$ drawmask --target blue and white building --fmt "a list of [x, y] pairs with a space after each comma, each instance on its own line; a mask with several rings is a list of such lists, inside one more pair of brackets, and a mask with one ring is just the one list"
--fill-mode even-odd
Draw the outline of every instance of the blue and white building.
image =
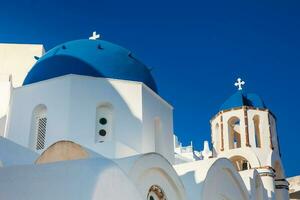
[[276, 117], [267, 107], [258, 95], [246, 93], [242, 89], [244, 82], [239, 79], [236, 84], [240, 89], [221, 105], [219, 112], [211, 119], [211, 151], [206, 141], [204, 151], [196, 151], [192, 144], [184, 148], [173, 132], [173, 107], [161, 97], [151, 71], [130, 51], [120, 46], [100, 39], [95, 34], [89, 39], [75, 40], [61, 44], [46, 52], [42, 45], [0, 44], [0, 136], [0, 199], [11, 200], [53, 200], [95, 200], [104, 199], [115, 200], [119, 199], [142, 200], [213, 200], [222, 199], [239, 200], [288, 199], [288, 184], [285, 178], [276, 128]]

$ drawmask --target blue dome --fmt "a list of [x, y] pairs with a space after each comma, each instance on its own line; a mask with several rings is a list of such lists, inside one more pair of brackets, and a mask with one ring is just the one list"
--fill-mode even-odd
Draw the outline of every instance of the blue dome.
[[29, 72], [24, 80], [23, 85], [26, 85], [53, 78], [69, 74], [85, 75], [88, 76], [110, 78], [135, 81], [142, 82], [156, 92], [157, 92], [157, 87], [149, 69], [145, 65], [135, 58], [135, 56], [128, 50], [115, 44], [101, 40], [92, 40], [85, 39], [81, 40], [77, 40], [68, 42], [57, 46], [49, 51], [43, 56], [39, 58], [37, 62]]
[[220, 108], [220, 110], [226, 110], [238, 107], [247, 106], [258, 108], [266, 108], [266, 107], [263, 101], [257, 94], [251, 93], [245, 93], [242, 91], [237, 91], [237, 92], [227, 99]]

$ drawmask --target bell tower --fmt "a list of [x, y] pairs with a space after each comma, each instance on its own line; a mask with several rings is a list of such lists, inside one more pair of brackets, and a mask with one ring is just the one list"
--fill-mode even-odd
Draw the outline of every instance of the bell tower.
[[261, 98], [256, 94], [244, 92], [242, 86], [246, 83], [239, 78], [235, 84], [238, 88], [238, 91], [228, 98], [221, 107], [219, 111], [211, 120], [211, 138], [213, 150], [213, 157], [225, 157], [231, 160], [238, 171], [256, 169], [260, 175], [264, 186], [267, 191], [269, 199], [288, 199], [288, 184], [285, 178], [283, 166], [281, 161], [281, 157], [276, 126], [276, 117], [266, 106]]

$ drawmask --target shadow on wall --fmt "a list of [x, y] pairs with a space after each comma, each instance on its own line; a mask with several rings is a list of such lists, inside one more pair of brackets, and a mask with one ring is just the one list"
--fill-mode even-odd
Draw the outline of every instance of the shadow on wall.
[[6, 120], [7, 119], [6, 115], [0, 118], [0, 136], [2, 136], [3, 138], [5, 130]]
[[257, 170], [254, 169], [246, 171], [240, 173], [243, 177], [245, 181], [249, 181], [247, 180], [249, 179], [250, 184], [247, 185], [248, 188], [247, 189], [251, 191], [252, 194], [249, 194], [253, 197], [250, 199], [261, 200], [268, 199], [268, 195], [267, 191], [264, 187], [263, 183], [260, 176], [257, 171]]
[[[193, 171], [189, 171], [181, 175], [182, 180], [186, 188], [189, 198], [195, 198], [196, 195], [201, 199], [211, 200], [232, 199], [245, 200], [249, 200], [250, 196], [246, 187], [240, 175], [236, 170], [229, 159], [221, 158], [220, 159], [212, 160], [211, 162], [205, 161], [197, 161], [197, 163], [190, 167], [195, 169]], [[181, 171], [180, 167], [176, 168]], [[189, 168], [189, 165], [184, 166]]]
[[187, 200], [186, 193], [182, 182], [173, 167], [168, 161], [168, 160], [159, 154], [155, 153], [148, 153], [141, 155], [133, 156], [129, 158], [118, 159], [114, 161], [123, 169], [123, 170], [127, 172], [128, 176], [139, 189], [143, 197], [147, 197], [147, 199], [158, 199], [165, 200], [163, 199], [182, 200]]
[[[70, 117], [76, 116], [77, 120], [85, 123], [85, 125], [81, 124], [81, 127], [73, 127], [73, 131], [78, 134], [89, 135], [93, 142], [93, 150], [103, 152], [108, 149], [114, 151], [114, 154], [119, 154], [128, 151], [128, 155], [132, 155], [136, 154], [142, 150], [142, 127], [143, 125], [141, 119], [133, 112], [133, 102], [125, 102], [130, 101], [128, 97], [132, 91], [129, 89], [125, 91], [113, 85], [106, 79], [98, 78], [91, 80], [84, 76], [74, 76], [71, 78], [75, 80], [71, 89], [71, 97], [77, 101], [71, 101], [70, 110]], [[88, 86], [84, 83], [88, 82], [95, 87], [99, 83], [99, 79], [101, 79], [102, 86], [95, 90], [91, 90], [87, 88]], [[82, 107], [82, 102], [86, 102], [87, 104], [84, 110]], [[81, 141], [74, 140], [81, 145]], [[114, 145], [113, 149], [109, 146]]]
[[[27, 134], [30, 139], [35, 141], [28, 142], [36, 144], [39, 132], [39, 128], [32, 128], [32, 124], [37, 125], [36, 121], [32, 116], [36, 107], [43, 104], [47, 109], [47, 120], [42, 122], [41, 126], [46, 126], [45, 141], [44, 149], [56, 142], [60, 140], [70, 140], [84, 146], [87, 145], [95, 151], [102, 152], [107, 148], [111, 152], [118, 153], [127, 151], [131, 154], [135, 154], [142, 150], [142, 123], [140, 117], [133, 112], [134, 101], [128, 103], [130, 94], [133, 90], [130, 86], [128, 91], [125, 86], [121, 90], [110, 83], [107, 79], [90, 77], [78, 75], [68, 75], [59, 77], [18, 88], [14, 92], [16, 95], [11, 106], [13, 111], [8, 118], [13, 119], [9, 125], [8, 136], [12, 135], [12, 139], [23, 137]], [[105, 109], [102, 114], [97, 112], [97, 108], [102, 107], [104, 105], [111, 105], [112, 114]], [[25, 109], [23, 102], [29, 102]], [[21, 113], [17, 111], [21, 109], [26, 110]], [[67, 83], [71, 83], [69, 87], [65, 86]], [[62, 95], [68, 95], [64, 99]], [[117, 144], [113, 143], [116, 141], [120, 142]], [[36, 97], [32, 99], [32, 94]], [[154, 128], [154, 118], [153, 120], [153, 130]], [[18, 119], [27, 119], [22, 121]], [[108, 117], [107, 114], [113, 115]], [[68, 133], [64, 132], [68, 129]], [[95, 140], [99, 137], [98, 141]]]
[[[114, 142], [112, 141], [118, 141], [133, 149], [141, 150], [142, 140], [142, 122], [133, 112], [123, 95], [131, 91], [120, 91], [108, 81], [105, 79], [74, 75], [68, 75], [60, 77], [19, 88], [15, 92], [19, 90], [25, 90], [27, 96], [17, 96], [25, 102], [30, 102], [30, 106], [26, 108], [28, 112], [14, 112], [9, 116], [12, 120], [14, 117], [35, 120], [32, 116], [36, 107], [43, 104], [47, 109], [47, 127], [45, 137], [45, 145], [49, 136], [55, 136], [44, 149], [50, 146], [60, 140], [69, 139], [83, 146], [84, 147], [87, 143], [79, 137], [67, 136], [66, 134], [59, 131], [59, 124], [56, 125], [57, 120], [60, 110], [65, 109], [71, 120], [64, 120], [60, 123], [70, 123], [70, 134], [85, 135], [85, 140], [89, 140], [94, 147], [98, 145], [106, 148]], [[49, 163], [38, 165], [28, 165], [23, 169], [29, 173], [22, 175], [11, 169], [6, 169], [7, 175], [11, 174], [17, 181], [11, 186], [19, 191], [23, 191], [28, 198], [24, 197], [11, 198], [7, 197], [1, 198], [1, 192], [4, 187], [0, 190], [0, 199], [35, 199], [39, 196], [49, 195], [42, 192], [52, 191], [45, 188], [56, 188], [60, 190], [54, 193], [57, 199], [65, 199], [64, 192], [69, 191], [67, 199], [80, 199], [80, 189], [84, 190], [83, 193], [88, 194], [88, 199], [106, 199], [112, 196], [118, 196], [118, 199], [126, 197], [116, 195], [119, 194], [102, 188], [107, 188], [113, 183], [119, 182], [121, 190], [130, 189], [121, 193], [133, 193], [129, 196], [136, 196], [136, 200], [139, 195], [136, 189], [126, 175], [116, 166], [110, 161], [106, 159], [94, 159], [71, 161], [66, 161], [64, 156], [58, 163]], [[109, 104], [113, 106], [113, 116], [110, 118], [113, 120], [112, 135], [111, 140], [100, 143], [95, 143], [95, 138], [97, 123], [103, 123], [97, 117], [97, 107]], [[70, 101], [68, 107], [63, 107], [61, 93], [70, 95]], [[71, 79], [71, 86], [70, 91], [64, 90], [63, 85], [66, 78]], [[10, 124], [16, 129], [20, 136], [24, 136], [24, 129], [16, 124]], [[12, 107], [16, 110], [25, 105], [12, 102]], [[132, 124], [141, 129], [135, 129], [131, 133], [127, 127]], [[50, 160], [55, 162], [57, 158], [62, 155], [58, 154], [53, 156]], [[32, 121], [27, 125], [30, 131], [39, 129], [31, 129]], [[4, 177], [0, 179], [0, 185], [5, 185]], [[70, 192], [72, 188], [76, 189], [74, 195]], [[35, 98], [32, 98], [32, 91], [35, 91]], [[103, 85], [96, 87], [100, 80]], [[29, 184], [28, 181], [33, 179], [36, 181]], [[116, 145], [114, 151], [120, 151]], [[72, 123], [72, 119], [76, 119], [76, 123]], [[40, 191], [38, 195], [33, 191]], [[21, 170], [21, 168], [15, 168], [15, 170]], [[26, 186], [31, 185], [29, 190]], [[68, 179], [75, 180], [67, 182]], [[89, 173], [90, 175], [89, 180], [87, 180]], [[24, 191], [26, 187], [29, 191]], [[83, 188], [82, 186], [82, 184], [86, 183]], [[92, 89], [88, 88], [92, 85]], [[81, 102], [85, 102], [84, 106]], [[27, 134], [29, 138], [31, 134]], [[81, 158], [85, 158], [84, 154]], [[62, 177], [66, 177], [65, 181]], [[80, 155], [73, 155], [76, 157]]]
[[[115, 164], [110, 160], [103, 158], [96, 158], [94, 159], [70, 161], [38, 165], [27, 165], [3, 168], [0, 171], [0, 199], [11, 200], [22, 199], [39, 200], [42, 196], [45, 199], [68, 200], [82, 200], [80, 199], [95, 200], [104, 199], [117, 200], [122, 198], [136, 200], [142, 200], [137, 189], [128, 178], [126, 174]], [[8, 183], [7, 180], [15, 180]], [[118, 192], [116, 192], [116, 188], [118, 188]]]

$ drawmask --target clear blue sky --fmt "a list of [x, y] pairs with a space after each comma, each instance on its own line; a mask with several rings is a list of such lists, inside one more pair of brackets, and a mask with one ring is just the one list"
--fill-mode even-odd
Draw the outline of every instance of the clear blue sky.
[[246, 91], [260, 94], [269, 108], [276, 114], [283, 160], [288, 176], [300, 174], [300, 162], [299, 149], [300, 133], [299, 129], [300, 111], [300, 81], [299, 77], [300, 69], [300, 1], [267, 1], [263, 0], [253, 1], [160, 1], [153, 0], [149, 1], [57, 1], [33, 0], [29, 1], [2, 1], [0, 9], [0, 42], [27, 43], [43, 43], [47, 50], [62, 42], [75, 39], [88, 38], [92, 31], [96, 30], [101, 33], [103, 39], [119, 44], [131, 50], [147, 65], [152, 68], [161, 96], [171, 103], [175, 108], [174, 113], [174, 130], [185, 145], [192, 139], [197, 149], [202, 148], [203, 140], [210, 140], [210, 130], [209, 121], [212, 116], [217, 113], [219, 107], [228, 97], [236, 91], [233, 84], [238, 76], [242, 77], [247, 83]]

